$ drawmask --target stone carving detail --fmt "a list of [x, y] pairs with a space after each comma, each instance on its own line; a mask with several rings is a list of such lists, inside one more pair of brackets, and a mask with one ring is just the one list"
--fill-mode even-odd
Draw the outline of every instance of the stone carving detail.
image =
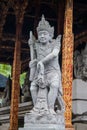
[[82, 58], [83, 63], [83, 67], [82, 78], [83, 80], [87, 81], [87, 42], [85, 48], [82, 52], [82, 54], [83, 60]]
[[75, 78], [84, 80], [85, 82], [87, 79], [87, 42], [86, 44], [85, 49], [80, 52], [81, 51], [76, 50], [74, 54], [74, 72]]
[[74, 54], [74, 72], [75, 78], [81, 79], [82, 77], [82, 70], [83, 66], [82, 59], [82, 55], [77, 49]]
[[22, 87], [22, 93], [24, 97], [23, 98], [23, 102], [27, 102], [27, 101], [31, 100], [29, 88], [30, 83], [29, 82], [29, 73], [27, 72], [25, 79], [24, 85]]
[[[2, 96], [2, 103], [1, 103], [1, 107], [9, 106], [11, 102], [11, 92], [12, 92], [12, 81], [9, 75], [8, 79], [6, 84], [6, 86], [3, 93], [3, 96]], [[25, 87], [23, 88], [23, 90], [21, 89], [21, 87], [20, 87], [20, 97], [19, 97], [19, 102], [21, 102], [22, 91], [24, 92], [24, 96], [25, 96], [25, 98], [26, 98], [27, 95], [25, 94]], [[28, 98], [29, 98], [28, 101], [30, 98], [29, 98], [29, 95]], [[29, 92], [27, 91], [27, 93]], [[24, 100], [25, 101], [25, 99]], [[27, 87], [27, 86], [26, 86]], [[26, 88], [27, 89], [27, 88]], [[29, 89], [29, 88], [28, 88]]]
[[[62, 98], [62, 89], [61, 78], [61, 74], [60, 67], [58, 61], [58, 57], [60, 50], [61, 39], [61, 35], [60, 35], [55, 39], [53, 39], [54, 33], [54, 28], [50, 26], [49, 22], [45, 20], [44, 16], [42, 16], [42, 18], [38, 25], [37, 29], [38, 39], [37, 41], [33, 35], [31, 31], [30, 34], [30, 38], [28, 42], [29, 46], [30, 46], [31, 60], [29, 64], [30, 70], [30, 76], [31, 86], [30, 88], [31, 94], [33, 101], [34, 106], [32, 110], [28, 113], [25, 115], [25, 126], [29, 125], [28, 124], [28, 123], [39, 124], [63, 124], [64, 126], [64, 113], [65, 107], [64, 102]], [[58, 103], [57, 109], [55, 112], [55, 104], [56, 100]]]
[[11, 97], [11, 80], [9, 75], [6, 85], [6, 86], [4, 90], [4, 94], [2, 98], [2, 104], [1, 105], [2, 107], [10, 105]]

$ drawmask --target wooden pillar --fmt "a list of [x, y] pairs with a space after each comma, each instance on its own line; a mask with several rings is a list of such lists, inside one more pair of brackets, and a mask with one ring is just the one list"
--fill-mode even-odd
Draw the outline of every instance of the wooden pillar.
[[16, 30], [16, 40], [15, 44], [14, 57], [13, 66], [13, 70], [12, 85], [12, 91], [11, 102], [10, 117], [10, 130], [17, 130], [18, 128], [18, 108], [19, 100], [20, 86], [19, 82], [21, 69], [21, 63], [20, 59], [21, 49], [21, 44], [20, 39], [19, 35], [20, 37], [21, 27], [21, 23], [20, 25], [17, 21]]
[[13, 71], [12, 86], [12, 91], [11, 102], [10, 117], [10, 126], [9, 130], [18, 130], [18, 106], [19, 102], [20, 86], [19, 81], [20, 77], [21, 67], [21, 59], [20, 61], [21, 55], [21, 39], [20, 39], [22, 28], [23, 21], [25, 10], [28, 4], [28, 1], [26, 0], [23, 1], [25, 2], [21, 3], [20, 1], [16, 1], [16, 3], [14, 3], [14, 8], [16, 16], [16, 40], [15, 45], [14, 56], [13, 67]]
[[62, 53], [62, 81], [64, 96], [65, 105], [66, 109], [65, 112], [65, 116], [66, 128], [72, 128], [72, 88], [73, 72], [73, 47], [74, 43], [73, 38], [74, 40], [73, 35], [72, 29], [73, 19], [73, 0], [66, 0], [65, 16], [64, 23], [64, 33], [63, 38]]

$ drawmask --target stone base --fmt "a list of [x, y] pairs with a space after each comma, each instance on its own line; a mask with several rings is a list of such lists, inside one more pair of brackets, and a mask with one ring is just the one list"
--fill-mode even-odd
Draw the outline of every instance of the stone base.
[[19, 130], [65, 130], [65, 126], [63, 125], [49, 124], [29, 124], [29, 126], [23, 128], [19, 128]]
[[4, 123], [6, 124], [2, 124], [0, 127], [0, 130], [8, 130], [9, 128], [9, 123]]
[[75, 123], [74, 126], [76, 130], [87, 130], [87, 123]]
[[64, 130], [76, 130], [73, 128], [67, 128]]

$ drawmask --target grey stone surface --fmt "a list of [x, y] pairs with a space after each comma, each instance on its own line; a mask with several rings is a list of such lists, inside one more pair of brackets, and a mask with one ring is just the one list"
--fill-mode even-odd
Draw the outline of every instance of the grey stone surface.
[[74, 116], [73, 117], [72, 121], [73, 123], [80, 122], [84, 122], [82, 123], [87, 122], [87, 82], [86, 82], [81, 79], [76, 79], [73, 81], [72, 98], [73, 98], [72, 105], [72, 112]]
[[79, 114], [80, 115], [86, 112], [87, 112], [87, 82], [84, 81], [80, 79], [76, 79], [74, 80], [73, 81], [73, 86], [72, 93], [73, 103], [73, 107], [72, 112], [75, 114]]
[[[7, 123], [9, 123], [10, 119], [10, 106], [8, 106], [0, 108], [0, 124], [4, 124], [3, 125]], [[18, 118], [23, 120], [25, 113], [29, 112], [32, 108], [32, 102], [26, 102], [24, 103], [20, 103], [19, 106]], [[20, 120], [19, 123], [21, 124]], [[1, 128], [1, 127], [0, 126], [0, 128]]]
[[45, 124], [39, 124], [37, 125], [33, 124], [35, 125], [29, 124], [30, 125], [24, 128], [19, 128], [19, 130], [65, 130], [65, 126], [61, 125], [49, 124], [51, 125]]
[[84, 123], [85, 124], [81, 123], [75, 123], [74, 126], [75, 130], [87, 130], [87, 122], [86, 124]]
[[9, 128], [9, 123], [4, 123], [6, 124], [2, 124], [0, 127], [0, 130], [8, 130]]

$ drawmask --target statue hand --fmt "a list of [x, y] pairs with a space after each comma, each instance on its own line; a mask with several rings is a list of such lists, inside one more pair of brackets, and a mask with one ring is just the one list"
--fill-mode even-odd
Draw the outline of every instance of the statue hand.
[[40, 85], [44, 84], [44, 76], [40, 75], [38, 77], [37, 83], [38, 81], [39, 86]]
[[33, 44], [34, 43], [33, 39], [29, 39], [28, 42], [28, 44], [29, 46]]
[[38, 74], [40, 71], [40, 73], [44, 70], [44, 66], [42, 62], [40, 60], [37, 64], [37, 68]]
[[58, 35], [57, 40], [58, 41], [60, 42], [62, 37], [62, 35]]
[[37, 64], [37, 59], [35, 59], [29, 62], [29, 67], [31, 68]]

